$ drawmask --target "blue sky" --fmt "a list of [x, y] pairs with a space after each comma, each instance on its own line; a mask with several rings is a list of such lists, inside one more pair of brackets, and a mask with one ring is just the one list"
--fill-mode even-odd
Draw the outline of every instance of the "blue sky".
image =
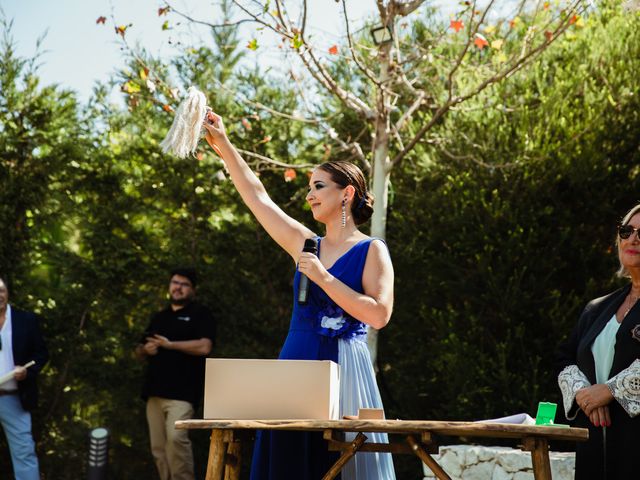
[[[157, 0], [0, 0], [0, 5], [6, 19], [14, 22], [12, 32], [18, 54], [24, 57], [31, 57], [36, 51], [36, 38], [47, 32], [41, 48], [44, 52], [39, 73], [45, 84], [55, 83], [77, 91], [81, 100], [87, 101], [96, 80], [105, 80], [123, 63], [121, 46], [114, 32], [112, 16], [118, 24], [133, 24], [127, 33], [127, 40], [132, 44], [140, 43], [153, 54], [169, 57], [175, 53], [175, 49], [169, 42], [183, 39], [186, 43], [209, 38], [207, 32], [199, 28], [182, 26], [169, 31], [162, 31], [162, 24], [167, 18], [172, 24], [180, 20], [176, 16], [158, 17], [157, 10], [164, 3]], [[339, 43], [344, 30], [340, 4], [332, 0], [311, 0], [310, 23], [316, 38], [322, 37], [325, 43]], [[215, 22], [219, 13], [212, 0], [178, 0], [173, 3], [175, 7], [200, 19]], [[348, 12], [353, 29], [360, 27], [366, 17], [375, 13], [375, 0], [347, 0]], [[256, 62], [272, 61], [276, 54], [270, 56], [267, 48], [255, 55]], [[101, 16], [107, 17], [107, 25], [96, 25], [96, 19]], [[244, 31], [247, 36], [255, 34], [254, 27], [246, 27]]]

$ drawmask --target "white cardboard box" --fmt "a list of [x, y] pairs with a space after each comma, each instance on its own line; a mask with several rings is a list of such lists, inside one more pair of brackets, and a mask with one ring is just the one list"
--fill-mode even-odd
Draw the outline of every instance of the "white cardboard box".
[[320, 420], [339, 419], [339, 365], [332, 361], [306, 360], [221, 359], [208, 358], [206, 362], [204, 405], [204, 419], [234, 419], [238, 420], [279, 419], [316, 419]]

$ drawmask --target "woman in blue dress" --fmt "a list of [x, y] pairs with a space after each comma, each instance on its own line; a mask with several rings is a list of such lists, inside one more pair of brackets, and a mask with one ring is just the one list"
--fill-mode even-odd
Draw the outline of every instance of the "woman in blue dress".
[[[357, 415], [359, 408], [383, 408], [366, 342], [366, 334], [369, 327], [379, 329], [387, 325], [392, 312], [394, 273], [387, 247], [383, 241], [366, 236], [356, 227], [371, 218], [373, 201], [362, 172], [353, 164], [341, 161], [327, 162], [317, 167], [311, 174], [307, 197], [314, 219], [325, 225], [325, 235], [321, 237], [288, 215], [271, 200], [260, 181], [229, 141], [220, 116], [210, 111], [205, 122], [206, 140], [225, 162], [233, 182], [245, 203], [265, 230], [291, 257], [298, 266], [294, 279], [294, 302], [290, 328], [279, 359], [333, 360], [340, 365], [340, 415]], [[329, 453], [320, 433], [261, 431], [256, 438], [251, 474], [251, 480], [320, 480], [338, 457], [335, 453]], [[391, 455], [386, 453], [359, 453], [342, 469], [341, 480], [395, 480]], [[297, 302], [300, 274], [305, 274], [311, 283], [308, 302], [303, 306]], [[318, 243], [318, 253], [302, 252], [305, 240], [314, 238]], [[369, 441], [378, 443], [387, 442], [386, 434], [368, 433]]]

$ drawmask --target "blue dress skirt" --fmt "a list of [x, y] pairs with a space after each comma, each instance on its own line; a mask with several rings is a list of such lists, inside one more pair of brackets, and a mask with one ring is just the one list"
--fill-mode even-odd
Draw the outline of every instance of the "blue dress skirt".
[[[359, 408], [383, 408], [366, 341], [367, 326], [347, 314], [330, 299], [322, 289], [311, 282], [308, 304], [301, 306], [297, 301], [300, 273], [296, 271], [294, 279], [294, 303], [289, 332], [279, 357], [281, 359], [312, 360], [332, 360], [340, 365], [340, 415], [357, 415]], [[259, 431], [256, 436], [250, 480], [320, 480], [340, 456], [336, 452], [329, 452], [321, 432]], [[387, 453], [367, 453], [356, 454], [342, 469], [341, 480], [395, 480], [395, 475], [391, 455]], [[372, 238], [366, 238], [357, 243], [334, 263], [328, 270], [335, 277], [356, 291], [363, 292], [362, 276], [367, 255]], [[379, 443], [388, 443], [387, 435], [382, 433], [367, 433], [368, 441]], [[321, 238], [317, 246], [321, 249]]]

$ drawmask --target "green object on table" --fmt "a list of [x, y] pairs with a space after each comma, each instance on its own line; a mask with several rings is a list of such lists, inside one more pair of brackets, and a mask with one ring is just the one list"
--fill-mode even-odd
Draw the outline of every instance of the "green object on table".
[[562, 427], [568, 428], [570, 425], [562, 424], [555, 424], [554, 421], [557, 409], [557, 404], [549, 402], [539, 402], [536, 418], [535, 425], [545, 426]]
[[555, 414], [556, 416], [557, 405], [556, 403], [546, 402], [539, 402], [538, 408], [536, 416], [536, 425], [544, 425], [546, 426], [554, 424]]

